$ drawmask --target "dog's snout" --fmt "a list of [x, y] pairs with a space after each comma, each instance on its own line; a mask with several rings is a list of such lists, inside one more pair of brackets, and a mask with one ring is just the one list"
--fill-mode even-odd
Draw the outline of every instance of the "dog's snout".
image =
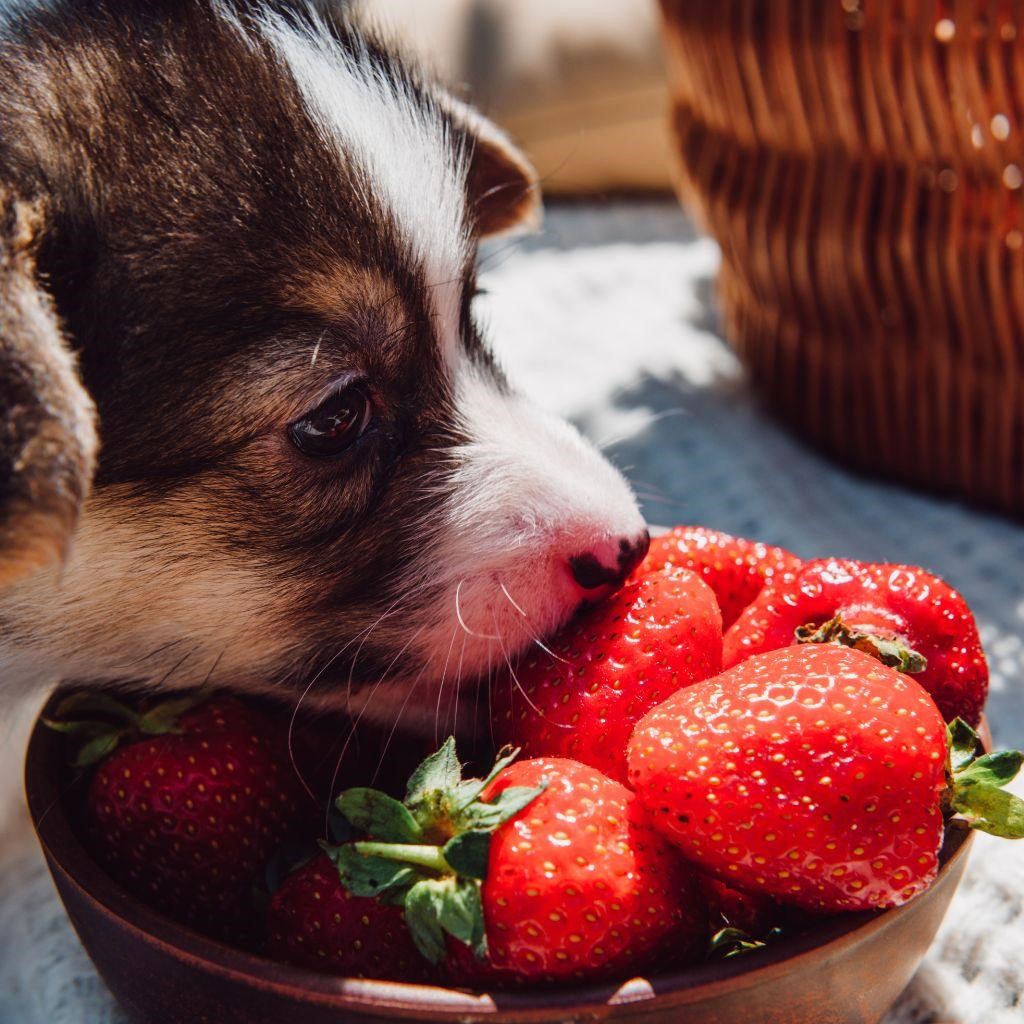
[[614, 539], [596, 549], [571, 557], [569, 563], [573, 578], [582, 589], [591, 590], [606, 586], [619, 586], [645, 557], [649, 549], [650, 537], [646, 529], [639, 536], [632, 538], [622, 538]]
[[651, 538], [648, 530], [644, 529], [641, 534], [636, 537], [631, 541], [620, 540], [619, 559], [619, 566], [624, 578], [630, 574], [644, 559], [649, 551]]

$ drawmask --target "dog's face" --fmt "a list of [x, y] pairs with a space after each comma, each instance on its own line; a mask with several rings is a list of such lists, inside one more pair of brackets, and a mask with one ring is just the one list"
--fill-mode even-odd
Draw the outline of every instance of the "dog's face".
[[[64, 460], [30, 460], [7, 472], [28, 498], [7, 509], [8, 583], [0, 602], [9, 672], [43, 664], [65, 676], [186, 684], [201, 681], [354, 700], [393, 715], [396, 703], [427, 707], [547, 633], [631, 567], [647, 547], [643, 521], [623, 478], [567, 424], [534, 407], [509, 387], [473, 320], [474, 260], [478, 237], [537, 217], [536, 183], [524, 160], [495, 128], [342, 24], [289, 11], [197, 1], [151, 5], [109, 4], [58, 5], [10, 31], [0, 70], [5, 95], [0, 156], [8, 184], [8, 290], [36, 285], [23, 345], [63, 370], [37, 398], [41, 420], [65, 430]], [[96, 408], [102, 446], [91, 496], [84, 498], [91, 466], [87, 399], [75, 394], [62, 344], [78, 352], [81, 382]], [[64, 536], [78, 513], [66, 560], [31, 571], [27, 537]], [[43, 203], [37, 225], [26, 228], [23, 200]]]

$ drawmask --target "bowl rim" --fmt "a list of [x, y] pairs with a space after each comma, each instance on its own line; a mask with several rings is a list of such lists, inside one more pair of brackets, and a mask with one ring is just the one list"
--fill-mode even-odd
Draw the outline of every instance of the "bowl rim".
[[60, 736], [41, 722], [62, 694], [57, 690], [34, 722], [25, 760], [24, 777], [26, 798], [36, 835], [52, 870], [64, 876], [88, 901], [142, 941], [181, 961], [190, 961], [259, 989], [291, 996], [299, 989], [306, 1000], [374, 1015], [397, 1010], [429, 1018], [454, 1014], [497, 1015], [522, 1014], [524, 1020], [541, 1009], [569, 1013], [667, 998], [681, 1005], [714, 996], [726, 988], [740, 992], [789, 971], [793, 961], [813, 954], [825, 958], [864, 941], [911, 911], [936, 888], [971, 849], [973, 832], [965, 828], [947, 828], [938, 875], [929, 888], [903, 906], [883, 911], [863, 911], [826, 919], [821, 926], [744, 955], [621, 981], [554, 988], [490, 993], [393, 981], [346, 978], [284, 964], [209, 938], [159, 913], [121, 887], [91, 856], [76, 834], [62, 802], [69, 787], [59, 785], [55, 767], [64, 751]]

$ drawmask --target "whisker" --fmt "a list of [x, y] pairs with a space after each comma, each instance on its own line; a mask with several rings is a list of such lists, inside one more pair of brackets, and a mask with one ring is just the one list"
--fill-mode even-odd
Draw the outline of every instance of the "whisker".
[[330, 784], [328, 808], [325, 813], [325, 833], [329, 825], [330, 802], [334, 797], [334, 792], [337, 785], [338, 775], [346, 753], [367, 710], [376, 692], [380, 686], [388, 677], [391, 671], [408, 648], [427, 628], [423, 625], [409, 637], [403, 646], [396, 654], [385, 670], [373, 685], [367, 698], [355, 719], [350, 726], [347, 737], [339, 754]]
[[532, 623], [528, 615], [512, 597], [503, 581], [499, 581], [499, 585], [502, 591], [513, 607], [526, 621], [528, 627], [527, 631], [530, 636], [533, 643], [552, 658], [563, 663], [568, 664], [568, 660], [558, 655], [553, 651], [535, 634]]
[[356, 666], [362, 650], [373, 631], [377, 629], [385, 619], [391, 615], [404, 598], [399, 597], [365, 631], [352, 659], [346, 683], [346, 707], [350, 704], [352, 695], [352, 688]]
[[633, 427], [619, 434], [610, 436], [605, 439], [595, 442], [595, 446], [601, 451], [605, 450], [633, 437], [661, 420], [677, 416], [687, 415], [689, 410], [679, 407], [650, 414], [647, 418]]
[[424, 580], [418, 585], [408, 590], [397, 598], [381, 616], [376, 620], [363, 637], [361, 642], [353, 657], [346, 685], [346, 706], [351, 702], [352, 688], [356, 666], [362, 650], [370, 635], [384, 620], [395, 612], [396, 607], [404, 600], [410, 600], [427, 590], [435, 584], [429, 580]]
[[[289, 723], [287, 734], [287, 746], [290, 762], [304, 790], [315, 801], [317, 796], [307, 782], [298, 764], [294, 749], [294, 731], [298, 715], [304, 701], [318, 681], [364, 631], [356, 634], [334, 654], [327, 661], [316, 673], [307, 684], [293, 710]], [[366, 629], [372, 629], [376, 622]]]
[[[507, 666], [509, 674], [523, 698], [531, 708], [541, 719], [558, 728], [572, 728], [567, 724], [557, 723], [544, 714], [531, 698], [518, 679], [510, 657], [500, 637], [499, 638], [499, 643], [503, 657]], [[496, 619], [495, 621], [495, 627], [497, 627]]]
[[[463, 669], [465, 650], [468, 637], [463, 635], [457, 670], [455, 691], [452, 709], [452, 723], [450, 735], [458, 735], [458, 720], [460, 705], [460, 699], [461, 681], [463, 673]], [[446, 716], [446, 732], [447, 730], [447, 718]]]
[[376, 767], [370, 782], [370, 786], [375, 785], [392, 741], [411, 698], [420, 685], [426, 669], [425, 663], [417, 675], [396, 715], [395, 720], [384, 744]]
[[489, 729], [490, 744], [493, 749], [496, 745], [494, 730], [493, 699], [494, 673], [496, 667], [492, 655], [492, 642], [488, 640], [487, 665], [488, 663], [486, 697], [486, 702], [487, 718]]
[[680, 509], [689, 509], [690, 507], [687, 503], [674, 499], [652, 494], [647, 494], [636, 490], [635, 494], [645, 502], [666, 507]]
[[459, 624], [466, 633], [471, 636], [490, 641], [498, 639], [499, 637], [475, 632], [466, 625], [461, 612], [460, 601], [460, 594], [462, 586], [466, 581], [466, 577], [463, 577], [456, 586], [455, 595], [455, 606], [456, 614]]
[[226, 645], [216, 657], [212, 665], [203, 680], [200, 689], [203, 689], [208, 686], [209, 682], [225, 654], [228, 649]]
[[145, 655], [127, 664], [134, 666], [142, 663], [176, 646], [180, 646], [184, 641], [180, 639], [175, 639], [164, 643], [151, 650]]
[[316, 684], [336, 661], [358, 640], [362, 638], [351, 667], [348, 681], [347, 702], [351, 699], [352, 672], [360, 651], [371, 633], [396, 607], [408, 594], [398, 598], [373, 622], [355, 634], [337, 651], [329, 659], [312, 677], [300, 696], [291, 715], [287, 735], [287, 747], [291, 764], [301, 784], [309, 796], [315, 800], [316, 796], [308, 784], [298, 765], [294, 750], [294, 731], [298, 715], [304, 702]]
[[527, 613], [522, 608], [514, 599], [509, 592], [504, 582], [499, 579], [499, 584], [500, 588], [514, 609], [525, 619], [529, 620]]
[[458, 631], [458, 627], [453, 627], [452, 634], [438, 686], [438, 690], [437, 701], [435, 710], [434, 737], [435, 747], [440, 746], [438, 725], [439, 726], [441, 702], [444, 691], [444, 685], [450, 659]]
[[[474, 725], [474, 747], [476, 746], [477, 738], [477, 732], [479, 724], [480, 696], [481, 682], [478, 678], [474, 693], [473, 719]], [[489, 689], [490, 684], [491, 642], [488, 640], [488, 648], [487, 657], [488, 671], [487, 684]]]
[[162, 687], [174, 674], [198, 649], [198, 646], [188, 652], [174, 664], [171, 667], [165, 674], [152, 685], [156, 689]]

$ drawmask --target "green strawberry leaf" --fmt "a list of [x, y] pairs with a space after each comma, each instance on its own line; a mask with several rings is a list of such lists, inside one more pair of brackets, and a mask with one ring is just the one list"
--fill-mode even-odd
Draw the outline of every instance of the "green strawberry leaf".
[[1024, 752], [1006, 750], [983, 755], [955, 772], [957, 785], [972, 784], [984, 784], [998, 788], [1004, 786], [1017, 776], [1024, 761]]
[[1004, 838], [1024, 838], [1024, 801], [1002, 788], [1017, 776], [1024, 762], [1024, 753], [1017, 751], [998, 751], [984, 755], [976, 731], [958, 717], [947, 728], [948, 754], [948, 786], [943, 799], [945, 813], [953, 812], [961, 814], [970, 827]]
[[452, 790], [462, 781], [462, 770], [457, 755], [454, 737], [449, 737], [438, 751], [426, 758], [413, 773], [409, 780], [405, 803], [411, 805], [438, 791]]
[[504, 748], [486, 779], [463, 780], [454, 740], [450, 737], [437, 753], [423, 761], [410, 780], [404, 805], [377, 790], [355, 788], [342, 793], [335, 805], [351, 825], [366, 832], [369, 838], [338, 847], [322, 846], [336, 863], [342, 883], [355, 895], [377, 897], [390, 904], [403, 906], [412, 937], [421, 953], [435, 964], [445, 956], [445, 933], [470, 946], [478, 958], [486, 955], [487, 944], [480, 886], [487, 876], [492, 833], [538, 797], [544, 788], [508, 787], [488, 803], [479, 799], [487, 787], [518, 753]]
[[451, 891], [442, 902], [440, 924], [447, 933], [470, 947], [478, 959], [486, 957], [487, 947], [480, 882], [475, 880], [459, 879], [449, 881]]
[[95, 737], [84, 744], [73, 761], [73, 766], [77, 768], [89, 767], [98, 763], [111, 754], [116, 748], [125, 734], [117, 731], [112, 732], [108, 731]]
[[950, 760], [950, 766], [953, 772], [957, 772], [971, 763], [975, 758], [980, 747], [979, 739], [974, 729], [961, 718], [955, 718], [947, 727], [947, 737]]
[[405, 919], [415, 944], [423, 956], [431, 963], [438, 964], [444, 959], [446, 951], [444, 932], [440, 922], [441, 914], [441, 905], [444, 900], [445, 883], [436, 879], [427, 879], [416, 883], [409, 890], [404, 900]]
[[709, 958], [719, 957], [726, 959], [754, 951], [763, 948], [770, 942], [783, 936], [783, 930], [777, 927], [773, 928], [766, 934], [764, 939], [757, 939], [740, 929], [733, 927], [725, 927], [716, 932], [710, 940], [707, 952]]
[[52, 731], [73, 737], [95, 737], [99, 735], [119, 731], [109, 722], [94, 720], [61, 721], [52, 719], [42, 718], [43, 724]]
[[898, 641], [865, 633], [852, 633], [848, 646], [874, 657], [885, 665], [905, 674], [915, 674], [923, 672], [927, 667], [927, 659], [918, 652]]
[[725, 927], [716, 932], [711, 938], [708, 946], [707, 955], [712, 958], [716, 957], [727, 958], [762, 948], [767, 944], [763, 941], [753, 938], [741, 929], [730, 927]]
[[443, 847], [442, 853], [446, 861], [458, 875], [471, 879], [484, 880], [487, 874], [491, 837], [491, 833], [484, 831], [468, 831], [455, 836]]
[[968, 782], [962, 785], [958, 779], [954, 791], [952, 801], [953, 808], [965, 817], [971, 827], [1002, 838], [1015, 839], [1024, 838], [1024, 800], [992, 784], [985, 782]]
[[[132, 723], [125, 724], [125, 716], [132, 714], [121, 703], [102, 693], [75, 693], [65, 700], [61, 700], [56, 710], [60, 718], [43, 718], [43, 724], [50, 730], [83, 741], [71, 762], [75, 768], [88, 768], [114, 753], [121, 741], [132, 732]], [[74, 718], [75, 714], [82, 712], [102, 715], [109, 711], [109, 706], [118, 709], [118, 714], [111, 713], [111, 718], [118, 718], [117, 722], [95, 718]], [[73, 717], [62, 717], [69, 711]]]
[[164, 701], [149, 709], [137, 718], [137, 727], [144, 735], [151, 736], [164, 735], [174, 731], [181, 716], [208, 699], [209, 693], [201, 692]]
[[820, 625], [809, 623], [797, 628], [795, 634], [796, 643], [833, 643], [859, 650], [874, 657], [887, 666], [906, 674], [917, 674], [927, 669], [927, 659], [898, 637], [888, 637], [852, 629], [838, 615]]
[[456, 809], [460, 810], [477, 800], [486, 787], [507, 767], [513, 762], [520, 752], [520, 748], [505, 746], [499, 751], [493, 767], [486, 777], [481, 779], [470, 779], [459, 783], [456, 790]]
[[412, 885], [421, 876], [414, 866], [410, 864], [374, 856], [366, 856], [359, 853], [354, 843], [335, 847], [321, 843], [321, 847], [332, 860], [337, 868], [341, 882], [353, 895], [374, 897]]
[[541, 794], [545, 787], [509, 787], [497, 795], [494, 800], [488, 803], [477, 801], [462, 809], [458, 815], [459, 826], [470, 830], [493, 831], [520, 812]]
[[64, 698], [55, 709], [55, 716], [62, 721], [83, 716], [100, 715], [108, 717], [129, 726], [136, 725], [136, 713], [124, 703], [107, 694], [88, 691], [81, 691]]
[[405, 843], [419, 843], [423, 837], [423, 831], [407, 807], [381, 791], [368, 788], [357, 787], [344, 791], [336, 801], [336, 807], [355, 828], [384, 842]]
[[487, 954], [479, 882], [448, 877], [441, 879], [424, 879], [410, 888], [405, 899], [405, 918], [418, 949], [431, 963], [438, 963], [446, 955], [445, 933], [470, 946], [479, 958]]
[[327, 833], [333, 845], [339, 845], [351, 842], [359, 837], [358, 831], [333, 803], [327, 810]]

